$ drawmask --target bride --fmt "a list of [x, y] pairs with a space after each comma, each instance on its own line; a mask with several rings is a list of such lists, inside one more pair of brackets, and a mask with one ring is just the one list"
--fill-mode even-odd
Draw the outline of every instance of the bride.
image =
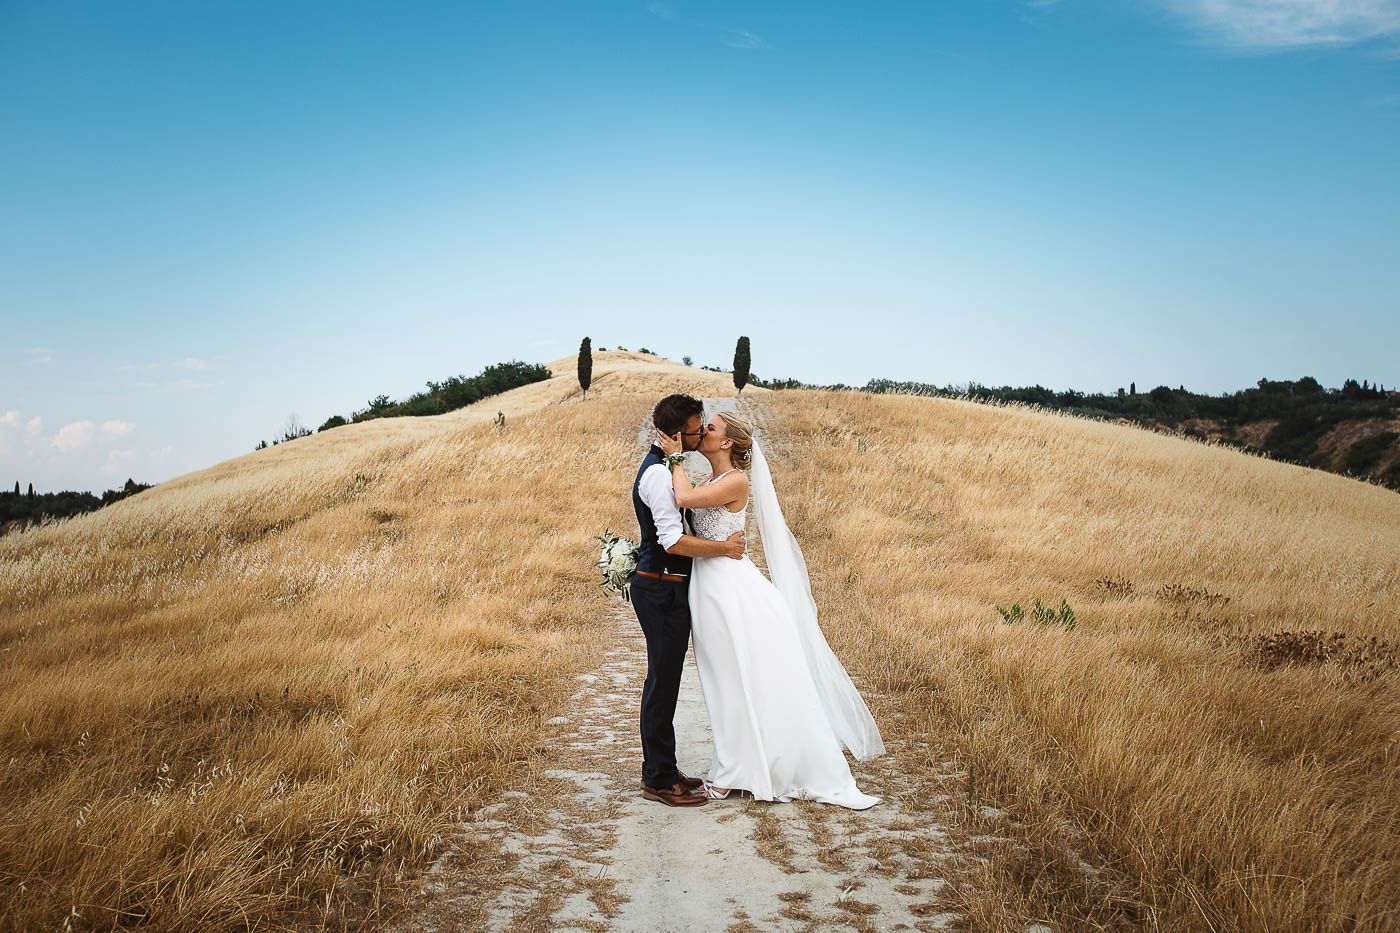
[[[884, 753], [884, 746], [873, 717], [820, 631], [802, 552], [784, 521], [762, 451], [754, 444], [751, 422], [736, 413], [720, 412], [704, 427], [698, 450], [712, 465], [712, 478], [693, 487], [677, 459], [671, 471], [678, 507], [693, 509], [691, 523], [696, 536], [721, 541], [742, 528], [751, 491], [771, 583], [749, 559], [695, 557], [688, 592], [696, 661], [714, 739], [710, 777], [696, 793], [714, 799], [726, 797], [732, 788], [747, 790], [758, 800], [811, 799], [855, 809], [870, 808], [881, 799], [859, 791], [842, 751], [844, 745], [861, 761]], [[681, 437], [661, 434], [657, 444], [668, 455], [681, 451]], [[739, 468], [751, 469], [752, 482]]]

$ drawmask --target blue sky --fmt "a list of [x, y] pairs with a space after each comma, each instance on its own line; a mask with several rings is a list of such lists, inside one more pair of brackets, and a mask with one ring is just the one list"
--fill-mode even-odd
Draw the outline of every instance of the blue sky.
[[250, 450], [296, 413], [308, 425], [506, 358], [545, 362], [574, 352], [581, 337], [727, 366], [738, 334], [751, 337], [756, 374], [858, 384], [873, 377], [1103, 389], [1169, 383], [1211, 393], [1310, 374], [1331, 386], [1350, 376], [1400, 384], [1400, 0], [1161, 0], [1157, 2], [689, 3], [673, 0], [573, 3], [0, 3], [0, 483], [101, 490], [126, 480], [159, 481]]

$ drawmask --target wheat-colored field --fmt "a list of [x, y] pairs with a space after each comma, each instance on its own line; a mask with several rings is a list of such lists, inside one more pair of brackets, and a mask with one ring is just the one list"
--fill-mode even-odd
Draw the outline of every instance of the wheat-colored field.
[[[1008, 845], [987, 844], [981, 876], [963, 887], [960, 906], [978, 930], [1050, 915], [1074, 929], [1129, 923], [1150, 928], [1219, 930], [1392, 929], [1400, 925], [1400, 682], [1395, 666], [1400, 630], [1400, 496], [1376, 486], [1132, 428], [1018, 408], [994, 408], [955, 400], [785, 391], [767, 398], [782, 429], [773, 471], [794, 532], [805, 549], [824, 628], [841, 657], [907, 715], [882, 723], [888, 731], [918, 731], [935, 743], [923, 768], [950, 752], [972, 769], [971, 797], [1003, 808], [1020, 825]], [[1004, 622], [996, 606], [1031, 608], [1036, 597], [1055, 609], [1066, 599], [1077, 617], [1074, 626]], [[1279, 636], [1308, 631], [1345, 634], [1340, 640]], [[1006, 822], [988, 819], [984, 830], [1006, 832]]]
[[[631, 353], [595, 353], [594, 387], [580, 399], [570, 357], [553, 365], [558, 377], [443, 416], [364, 422], [268, 448], [168, 482], [95, 513], [0, 539], [1, 929], [211, 929], [376, 926], [397, 904], [397, 886], [434, 856], [461, 810], [489, 801], [534, 762], [540, 724], [560, 710], [576, 674], [597, 664], [604, 597], [594, 584], [592, 534], [635, 527], [626, 493], [635, 465], [635, 428], [652, 401], [670, 391], [730, 395], [730, 378]], [[905, 718], [882, 718], [886, 732], [917, 732], [932, 742], [927, 765], [949, 752], [973, 770], [971, 794], [1012, 814], [1020, 847], [988, 843], [980, 873], [956, 889], [974, 930], [1052, 914], [1068, 928], [1123, 925], [1224, 930], [1379, 929], [1399, 924], [1398, 680], [1393, 664], [1400, 606], [1400, 496], [1374, 486], [1121, 426], [946, 400], [806, 391], [763, 394], [779, 432], [772, 466], [789, 520], [806, 552], [823, 624], [837, 653]], [[995, 607], [1040, 600], [1076, 611], [1075, 628], [1003, 622]], [[1277, 632], [1346, 632], [1342, 640], [1287, 639]]]
[[616, 352], [595, 357], [595, 388], [580, 402], [571, 357], [557, 364], [560, 376], [436, 418], [394, 418], [355, 424], [261, 450], [170, 481], [96, 512], [0, 539], [0, 729], [4, 766], [0, 803], [0, 927], [6, 930], [148, 928], [192, 930], [340, 926], [382, 918], [394, 900], [389, 889], [436, 853], [461, 810], [493, 798], [533, 749], [540, 726], [567, 698], [573, 675], [596, 661], [599, 618], [592, 534], [636, 525], [624, 490], [634, 468], [636, 424], [653, 399], [668, 391], [732, 392], [731, 378]]

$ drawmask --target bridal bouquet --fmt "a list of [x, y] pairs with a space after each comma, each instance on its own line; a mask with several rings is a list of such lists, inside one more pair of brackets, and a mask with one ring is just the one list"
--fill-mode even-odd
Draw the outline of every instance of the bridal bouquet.
[[637, 565], [639, 550], [637, 543], [606, 530], [601, 536], [594, 536], [600, 543], [601, 556], [595, 565], [602, 570], [603, 580], [599, 585], [618, 594], [625, 600], [629, 599], [628, 586]]

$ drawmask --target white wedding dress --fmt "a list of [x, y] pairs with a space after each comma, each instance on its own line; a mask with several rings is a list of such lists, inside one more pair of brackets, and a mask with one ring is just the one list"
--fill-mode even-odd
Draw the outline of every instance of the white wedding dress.
[[[712, 728], [713, 750], [708, 780], [717, 787], [747, 789], [757, 800], [786, 801], [804, 798], [855, 809], [868, 809], [881, 799], [859, 791], [843, 753], [843, 744], [862, 760], [885, 752], [872, 716], [818, 628], [804, 561], [778, 509], [766, 464], [755, 445], [751, 491], [772, 583], [746, 555], [738, 560], [726, 557], [695, 558], [688, 592], [697, 669]], [[722, 506], [692, 509], [692, 528], [697, 536], [722, 541], [745, 526], [745, 510], [734, 514]]]

